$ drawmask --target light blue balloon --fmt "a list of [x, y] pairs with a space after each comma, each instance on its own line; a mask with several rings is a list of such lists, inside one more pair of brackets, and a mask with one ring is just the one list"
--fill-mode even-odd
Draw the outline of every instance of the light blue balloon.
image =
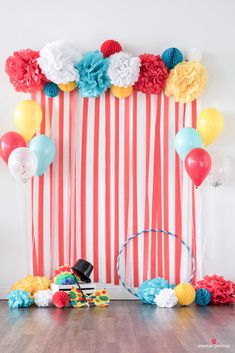
[[203, 147], [203, 143], [199, 133], [195, 129], [190, 127], [186, 127], [179, 130], [175, 137], [175, 148], [181, 159], [184, 160], [186, 156], [192, 149], [200, 147]]
[[35, 152], [36, 155], [38, 160], [38, 167], [36, 173], [37, 176], [41, 176], [53, 161], [55, 156], [56, 151], [54, 142], [47, 136], [45, 135], [37, 135], [30, 141], [29, 146], [30, 149]]

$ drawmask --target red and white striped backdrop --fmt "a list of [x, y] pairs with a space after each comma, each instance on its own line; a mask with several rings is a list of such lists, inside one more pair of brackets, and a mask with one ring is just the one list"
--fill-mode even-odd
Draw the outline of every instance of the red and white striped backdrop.
[[[197, 102], [185, 104], [175, 103], [163, 95], [146, 95], [134, 92], [132, 96], [122, 100], [113, 97], [109, 91], [99, 98], [83, 98], [75, 91], [70, 93], [60, 92], [59, 96], [53, 99], [39, 93], [31, 97], [41, 104], [43, 116], [40, 132], [48, 135], [55, 141], [57, 153], [55, 160], [45, 175], [32, 180], [32, 264], [34, 274], [51, 275], [54, 269], [63, 264], [73, 264], [79, 258], [85, 258], [94, 264], [94, 281], [119, 285], [116, 269], [116, 260], [119, 249], [128, 235], [149, 228], [160, 228], [174, 232], [191, 246], [196, 257], [196, 225], [194, 189], [174, 149], [174, 137], [177, 131], [184, 126], [196, 126]], [[145, 238], [136, 239], [130, 247], [125, 257], [128, 269], [128, 277], [134, 286], [146, 279], [158, 275], [177, 283], [186, 278], [191, 269], [187, 253], [180, 244], [166, 237], [146, 235]]]

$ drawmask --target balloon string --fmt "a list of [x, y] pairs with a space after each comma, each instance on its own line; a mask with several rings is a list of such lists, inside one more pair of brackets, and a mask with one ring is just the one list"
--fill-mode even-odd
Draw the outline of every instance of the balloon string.
[[23, 205], [22, 202], [22, 198], [20, 194], [20, 185], [19, 181], [16, 181], [17, 197], [18, 205], [20, 220], [20, 227], [22, 232], [25, 233], [26, 248], [27, 266], [27, 274], [30, 274], [30, 270], [29, 251], [28, 226], [28, 211], [27, 213], [28, 205], [28, 196], [27, 187], [26, 183], [23, 183], [23, 189], [24, 193], [23, 198]]

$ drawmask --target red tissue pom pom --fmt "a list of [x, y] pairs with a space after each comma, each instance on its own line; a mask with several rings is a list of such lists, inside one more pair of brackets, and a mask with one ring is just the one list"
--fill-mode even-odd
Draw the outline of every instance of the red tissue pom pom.
[[66, 292], [60, 291], [56, 292], [53, 296], [53, 304], [58, 308], [62, 308], [66, 306], [67, 304], [68, 306], [69, 300], [69, 296]]
[[165, 88], [166, 80], [169, 74], [169, 72], [163, 61], [159, 55], [147, 54], [141, 54], [140, 57], [141, 63], [139, 77], [137, 82], [135, 83], [134, 88], [135, 90], [140, 91], [147, 94], [158, 94]]
[[108, 57], [112, 55], [121, 51], [122, 51], [122, 47], [121, 46], [117, 41], [113, 40], [106, 40], [101, 46], [100, 51], [102, 52], [103, 56], [104, 57]]
[[47, 81], [45, 76], [42, 73], [37, 60], [39, 56], [39, 51], [34, 51], [30, 49], [25, 50], [21, 50], [14, 52], [12, 56], [8, 57], [7, 62], [6, 60], [5, 70], [9, 77], [10, 81], [18, 92], [32, 93], [43, 88], [43, 81]]
[[195, 289], [204, 288], [208, 290], [210, 292], [211, 296], [211, 303], [214, 304], [226, 304], [235, 302], [235, 283], [231, 281], [225, 280], [222, 276], [214, 275], [212, 276], [206, 276], [201, 280], [197, 282], [196, 287]]

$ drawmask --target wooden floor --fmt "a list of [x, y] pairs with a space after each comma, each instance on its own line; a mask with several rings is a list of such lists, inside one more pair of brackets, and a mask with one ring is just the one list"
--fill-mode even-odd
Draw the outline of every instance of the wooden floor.
[[[216, 352], [235, 352], [235, 305], [226, 306], [190, 307], [179, 307], [172, 309], [163, 309], [141, 304], [139, 302], [117, 301], [111, 302], [110, 308], [55, 309], [57, 308], [43, 309], [34, 308], [26, 309], [8, 309], [6, 302], [2, 301], [0, 305], [0, 353], [83, 353], [159, 353], [210, 352], [215, 351], [212, 346], [212, 339], [216, 339]], [[199, 347], [199, 345], [209, 345], [206, 347]], [[224, 345], [221, 349], [218, 345]]]

